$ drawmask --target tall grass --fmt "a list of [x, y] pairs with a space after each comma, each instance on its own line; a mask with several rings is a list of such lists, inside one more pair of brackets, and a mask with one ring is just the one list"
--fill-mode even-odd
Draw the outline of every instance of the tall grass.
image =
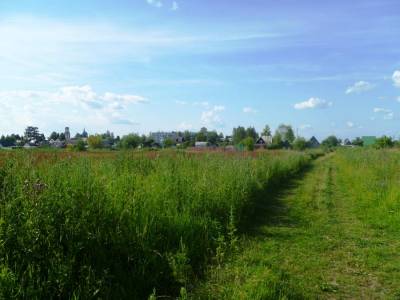
[[190, 281], [201, 275], [206, 264], [220, 253], [224, 241], [233, 239], [232, 235], [252, 205], [253, 195], [262, 190], [290, 177], [310, 162], [311, 155], [292, 152], [269, 154], [264, 153], [250, 157], [239, 155], [171, 153], [160, 152], [156, 155], [125, 153], [109, 156], [60, 155], [60, 153], [23, 152], [2, 157], [0, 164], [0, 298], [21, 298], [32, 299], [69, 298], [142, 299], [150, 295], [154, 287], [159, 295], [176, 294], [182, 286], [187, 287]]
[[397, 234], [400, 228], [400, 171], [400, 153], [396, 150], [377, 150], [371, 149], [367, 150], [359, 149], [340, 151], [336, 157], [336, 163], [339, 168], [339, 175], [340, 184], [346, 188], [348, 197], [351, 197], [355, 204], [355, 212], [361, 220], [377, 229], [383, 229], [394, 232]]

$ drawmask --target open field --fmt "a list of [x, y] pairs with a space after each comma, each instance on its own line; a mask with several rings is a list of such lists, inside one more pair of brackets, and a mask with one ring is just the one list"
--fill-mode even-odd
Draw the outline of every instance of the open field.
[[0, 224], [0, 298], [75, 298], [138, 299], [175, 298], [181, 292], [181, 298], [206, 299], [396, 299], [400, 297], [400, 185], [400, 153], [395, 150], [341, 149], [314, 160], [315, 154], [286, 151], [246, 153], [192, 153], [175, 151], [103, 153], [99, 152], [82, 154], [48, 151], [1, 152], [0, 169], [1, 215]]
[[13, 152], [1, 152], [0, 173], [0, 298], [50, 299], [59, 298], [146, 299], [155, 288], [157, 295], [176, 295], [182, 286], [190, 290], [194, 282], [205, 273], [207, 265], [223, 262], [238, 244], [236, 231], [249, 222], [248, 217], [254, 214], [255, 203], [269, 201], [269, 193], [309, 165], [313, 155], [288, 151], [260, 152], [251, 155], [214, 153], [191, 153], [172, 151], [149, 152], [91, 153], [80, 154], [56, 151], [17, 151]]
[[192, 297], [196, 299], [399, 299], [400, 292], [400, 155], [398, 151], [355, 150], [347, 149], [326, 156], [314, 162], [309, 170], [294, 180], [283, 190], [268, 201], [258, 203], [253, 224], [240, 238], [241, 244], [238, 252], [223, 265], [213, 267], [209, 272], [207, 281], [199, 286]]

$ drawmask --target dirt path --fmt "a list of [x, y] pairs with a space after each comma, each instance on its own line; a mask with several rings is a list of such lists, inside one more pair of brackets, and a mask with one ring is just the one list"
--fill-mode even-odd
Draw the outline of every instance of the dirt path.
[[[330, 155], [315, 161], [311, 169], [281, 194], [265, 203], [259, 205], [254, 221], [257, 225], [242, 237], [241, 251], [221, 267], [217, 267], [212, 270], [205, 284], [196, 290], [194, 298], [201, 299], [395, 299], [395, 296], [388, 298], [388, 291], [383, 288], [374, 269], [367, 263], [369, 252], [364, 251], [365, 248], [383, 242], [379, 235], [366, 226], [353, 214], [352, 203], [337, 183], [337, 170], [334, 161], [334, 156]], [[397, 248], [398, 242], [393, 242]]]

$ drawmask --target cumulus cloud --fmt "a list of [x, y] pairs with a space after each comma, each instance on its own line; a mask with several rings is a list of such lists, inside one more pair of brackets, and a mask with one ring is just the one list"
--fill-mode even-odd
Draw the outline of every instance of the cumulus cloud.
[[370, 90], [373, 89], [374, 86], [370, 83], [365, 81], [360, 81], [358, 82], [357, 82], [353, 85], [347, 88], [346, 93], [346, 94], [359, 93], [365, 92]]
[[322, 109], [330, 107], [334, 104], [333, 103], [325, 100], [324, 99], [316, 98], [313, 97], [305, 101], [298, 103], [297, 102], [294, 106], [295, 109], [300, 110], [309, 109], [313, 109], [317, 108]]
[[253, 109], [255, 108], [249, 107], [244, 107], [243, 109], [243, 113], [249, 114], [253, 114], [257, 113], [257, 110]]
[[223, 125], [222, 117], [221, 117], [220, 113], [224, 111], [226, 107], [222, 106], [214, 106], [213, 108], [203, 112], [201, 116], [201, 121], [203, 125], [213, 127], [222, 127]]
[[396, 87], [400, 87], [400, 70], [396, 70], [393, 74], [392, 77], [392, 81], [393, 79], [394, 84]]
[[35, 125], [46, 128], [50, 124], [68, 123], [72, 125], [76, 123], [102, 127], [105, 125], [117, 124], [122, 125], [136, 125], [137, 123], [129, 119], [126, 115], [125, 110], [131, 105], [148, 102], [147, 99], [141, 96], [129, 94], [119, 94], [110, 92], [104, 93], [98, 93], [91, 88], [88, 84], [81, 86], [71, 86], [63, 87], [56, 91], [33, 91], [29, 90], [17, 91], [4, 91], [0, 92], [0, 105], [7, 109], [0, 111], [0, 126], [6, 129], [13, 125], [18, 124], [22, 127], [28, 125]]

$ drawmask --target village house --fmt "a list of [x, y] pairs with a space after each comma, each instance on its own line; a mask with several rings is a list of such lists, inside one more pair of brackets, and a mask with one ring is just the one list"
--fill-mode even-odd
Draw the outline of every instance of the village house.
[[272, 144], [272, 136], [262, 136], [256, 141], [255, 146], [257, 148], [265, 148], [270, 145]]
[[320, 146], [320, 142], [317, 140], [315, 136], [312, 136], [310, 140], [308, 142], [309, 147], [312, 148], [318, 148]]

